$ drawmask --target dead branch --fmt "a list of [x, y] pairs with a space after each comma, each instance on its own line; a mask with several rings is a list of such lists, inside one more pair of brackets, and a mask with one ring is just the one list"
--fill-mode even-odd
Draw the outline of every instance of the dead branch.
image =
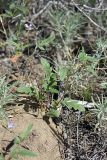
[[81, 8], [72, 0], [72, 2], [77, 9], [88, 19], [89, 19], [91, 23], [95, 26], [99, 28], [105, 32], [107, 32], [107, 30], [103, 27], [99, 25], [93, 20], [92, 20], [90, 16], [89, 16], [84, 12], [82, 8]]
[[33, 15], [31, 21], [33, 21], [33, 20], [38, 18], [42, 13], [45, 13], [43, 12], [47, 10], [47, 9], [53, 5], [57, 5], [61, 7], [59, 8], [63, 8], [65, 10], [69, 10], [65, 7], [66, 6], [61, 3], [62, 2], [53, 1], [49, 1], [44, 7], [43, 9], [42, 9], [37, 13]]

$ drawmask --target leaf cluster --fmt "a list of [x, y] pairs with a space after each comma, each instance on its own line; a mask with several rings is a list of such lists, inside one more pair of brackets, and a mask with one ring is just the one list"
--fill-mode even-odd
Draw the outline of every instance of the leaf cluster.
[[6, 117], [5, 112], [5, 108], [7, 105], [8, 104], [14, 101], [16, 97], [12, 92], [12, 88], [13, 88], [15, 84], [14, 85], [10, 85], [6, 82], [5, 78], [7, 77], [1, 77], [0, 80], [0, 118], [6, 118], [5, 115]]

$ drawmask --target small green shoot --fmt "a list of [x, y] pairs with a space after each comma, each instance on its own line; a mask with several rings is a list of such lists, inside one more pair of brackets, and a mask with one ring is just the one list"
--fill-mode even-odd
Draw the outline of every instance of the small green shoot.
[[52, 68], [47, 60], [43, 58], [41, 58], [41, 63], [44, 69], [45, 73], [45, 77], [43, 81], [43, 87], [46, 92], [49, 92], [53, 94], [54, 93], [58, 93], [58, 90], [56, 89], [57, 87], [57, 77], [56, 72], [55, 74], [52, 70]]
[[68, 68], [65, 66], [61, 64], [59, 65], [57, 65], [56, 72], [58, 75], [61, 82], [62, 80], [62, 82], [66, 79], [68, 72]]
[[22, 93], [23, 93], [27, 94], [32, 95], [32, 90], [30, 86], [22, 85], [21, 86], [17, 88], [17, 92]]
[[51, 44], [55, 43], [54, 42], [55, 36], [53, 32], [50, 36], [41, 40], [37, 40], [36, 47], [42, 50], [43, 50], [47, 49], [50, 45]]

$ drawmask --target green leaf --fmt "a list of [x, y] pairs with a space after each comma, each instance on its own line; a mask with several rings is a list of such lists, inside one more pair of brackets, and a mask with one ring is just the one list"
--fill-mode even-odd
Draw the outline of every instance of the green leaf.
[[15, 9], [16, 5], [15, 7], [15, 3], [11, 3], [9, 7], [11, 9], [9, 10]]
[[69, 98], [65, 98], [62, 103], [62, 104], [68, 108], [68, 109], [72, 109], [72, 108], [76, 110], [78, 110], [82, 112], [85, 111], [84, 105], [83, 107], [81, 104], [77, 104], [79, 103], [75, 100], [73, 100]]
[[59, 117], [60, 114], [58, 110], [56, 109], [52, 109], [54, 108], [50, 109], [50, 110], [46, 115], [50, 117]]
[[51, 88], [50, 86], [48, 91], [52, 93], [58, 93], [60, 92], [56, 89], [52, 87]]
[[6, 14], [5, 12], [4, 17], [11, 18], [9, 17], [13, 17], [13, 13], [11, 11], [7, 10], [6, 9]]
[[28, 137], [32, 130], [33, 124], [30, 124], [21, 134], [20, 132], [19, 139], [20, 137], [22, 141], [26, 139]]
[[16, 153], [18, 153], [18, 149], [17, 145], [15, 145], [11, 148], [10, 152], [10, 156], [13, 158], [17, 159], [18, 158], [18, 154]]
[[38, 40], [36, 45], [38, 46], [36, 47], [42, 50], [45, 50], [46, 47], [49, 47], [50, 44], [52, 44], [55, 38], [55, 37], [54, 33], [50, 33], [52, 34], [47, 38], [41, 39], [43, 40]]
[[86, 53], [83, 51], [81, 51], [78, 56], [78, 59], [82, 62], [87, 62], [88, 61], [88, 57]]
[[17, 92], [21, 93], [30, 94], [32, 93], [32, 90], [30, 86], [23, 85], [17, 88]]
[[45, 71], [50, 70], [50, 64], [49, 63], [46, 59], [42, 58], [41, 59], [41, 63]]
[[87, 55], [84, 49], [83, 47], [78, 56], [78, 58], [79, 60], [84, 63], [85, 61], [85, 63], [89, 61], [90, 62], [92, 62], [96, 60], [96, 58], [94, 57], [90, 57], [92, 56]]
[[14, 140], [14, 144], [20, 144], [21, 142], [19, 137], [16, 137]]
[[67, 72], [68, 72], [66, 67], [64, 67], [61, 65], [59, 65], [57, 69], [57, 73], [59, 76], [61, 81], [65, 81], [64, 80], [66, 77], [67, 76]]
[[49, 84], [45, 81], [44, 81], [42, 86], [45, 91], [47, 91], [48, 85]]
[[6, 159], [2, 156], [4, 155], [0, 155], [0, 160], [4, 160]]
[[18, 155], [25, 157], [36, 157], [38, 154], [31, 151], [27, 149], [23, 148], [19, 148], [17, 152]]

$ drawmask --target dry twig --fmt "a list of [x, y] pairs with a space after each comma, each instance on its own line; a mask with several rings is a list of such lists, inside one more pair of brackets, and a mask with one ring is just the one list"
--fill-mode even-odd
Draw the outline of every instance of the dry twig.
[[61, 3], [62, 2], [53, 1], [49, 1], [44, 7], [43, 9], [42, 9], [37, 13], [33, 15], [31, 21], [32, 21], [36, 19], [43, 13], [45, 12], [43, 11], [45, 11], [50, 7], [53, 5], [57, 5], [64, 9], [65, 10], [69, 10], [65, 7], [66, 6]]
[[89, 16], [84, 12], [82, 8], [81, 8], [72, 0], [72, 2], [77, 9], [88, 19], [89, 19], [91, 23], [95, 25], [95, 26], [99, 28], [105, 32], [107, 32], [107, 30], [103, 27], [99, 25], [93, 20], [92, 20], [90, 16]]

